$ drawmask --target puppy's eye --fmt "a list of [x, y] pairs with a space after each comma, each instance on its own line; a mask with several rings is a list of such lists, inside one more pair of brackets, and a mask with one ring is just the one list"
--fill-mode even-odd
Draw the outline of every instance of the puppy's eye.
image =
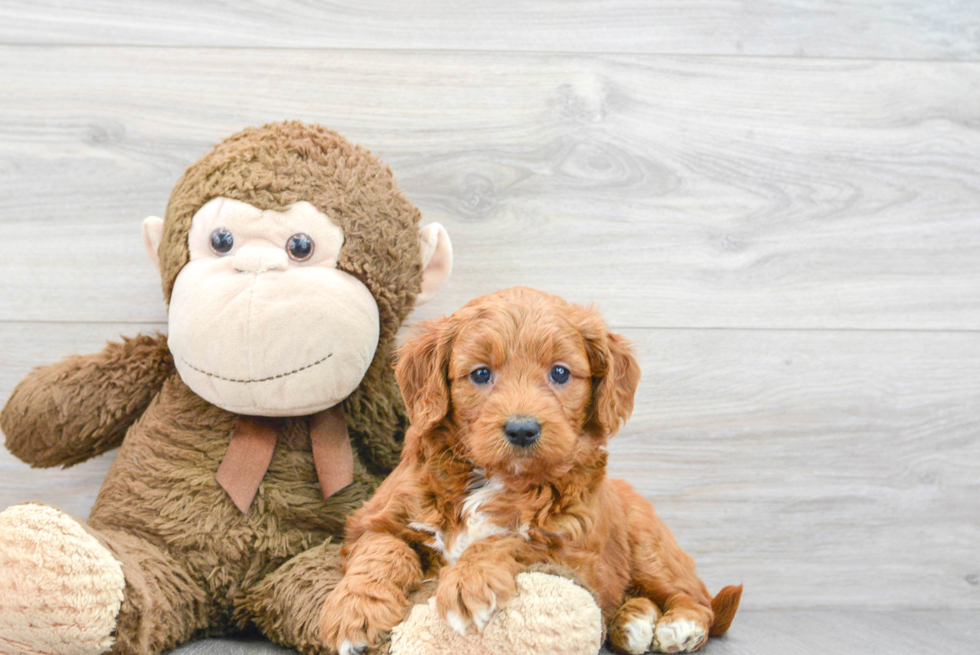
[[227, 254], [233, 247], [234, 243], [234, 239], [230, 230], [223, 227], [218, 227], [210, 234], [210, 247], [213, 252], [219, 255]]
[[472, 371], [470, 374], [470, 378], [474, 384], [483, 385], [489, 383], [491, 376], [491, 370], [487, 367], [482, 367]]
[[566, 383], [570, 376], [570, 371], [565, 367], [561, 365], [556, 365], [551, 369], [550, 376], [551, 380], [557, 384], [561, 385]]
[[314, 249], [314, 242], [309, 236], [303, 233], [298, 233], [291, 236], [288, 241], [286, 246], [287, 252], [292, 259], [296, 261], [304, 261], [308, 259], [312, 256]]

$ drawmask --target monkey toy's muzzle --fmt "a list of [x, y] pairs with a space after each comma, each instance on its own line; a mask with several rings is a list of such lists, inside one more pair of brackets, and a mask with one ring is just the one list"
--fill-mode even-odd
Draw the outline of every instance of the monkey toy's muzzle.
[[[178, 277], [172, 293], [169, 317], [169, 345], [181, 378], [196, 393], [213, 404], [239, 414], [266, 416], [295, 416], [313, 413], [336, 405], [356, 389], [370, 365], [379, 341], [379, 311], [372, 295], [360, 281], [339, 269], [318, 267], [254, 270], [243, 270], [222, 259], [207, 259], [188, 263]], [[245, 251], [245, 256], [260, 259], [260, 253]]]

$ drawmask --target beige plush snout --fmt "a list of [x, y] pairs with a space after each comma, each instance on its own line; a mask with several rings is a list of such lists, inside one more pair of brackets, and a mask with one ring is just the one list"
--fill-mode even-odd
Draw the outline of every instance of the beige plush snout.
[[246, 273], [258, 273], [275, 270], [285, 270], [288, 265], [287, 254], [283, 249], [259, 246], [242, 246], [234, 256], [232, 264], [236, 270]]

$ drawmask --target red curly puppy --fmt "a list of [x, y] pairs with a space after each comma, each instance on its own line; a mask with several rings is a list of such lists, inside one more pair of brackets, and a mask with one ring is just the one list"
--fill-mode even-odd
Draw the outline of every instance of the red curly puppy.
[[713, 601], [695, 571], [694, 561], [681, 550], [650, 504], [623, 481], [606, 479], [606, 443], [631, 413], [640, 372], [627, 341], [609, 331], [598, 313], [533, 289], [515, 288], [477, 298], [452, 316], [430, 322], [400, 351], [395, 373], [412, 421], [399, 466], [378, 489], [375, 496], [348, 520], [344, 578], [325, 603], [321, 626], [326, 644], [346, 655], [373, 643], [405, 617], [408, 607], [407, 594], [426, 577], [438, 571], [436, 605], [442, 617], [459, 632], [482, 630], [494, 612], [515, 593], [515, 576], [532, 563], [560, 564], [574, 570], [598, 595], [612, 648], [630, 653], [692, 651], [727, 630], [736, 610], [742, 587], [725, 587]]

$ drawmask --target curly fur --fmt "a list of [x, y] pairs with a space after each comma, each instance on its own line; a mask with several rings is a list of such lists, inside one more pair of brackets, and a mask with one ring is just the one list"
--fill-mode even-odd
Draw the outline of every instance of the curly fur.
[[[628, 342], [610, 332], [597, 312], [531, 289], [515, 288], [475, 299], [452, 316], [428, 323], [400, 350], [396, 373], [412, 422], [400, 464], [368, 503], [348, 520], [345, 576], [328, 600], [322, 621], [325, 641], [331, 645], [370, 643], [401, 620], [407, 610], [406, 592], [424, 578], [439, 574], [435, 603], [440, 615], [460, 633], [482, 632], [495, 611], [516, 596], [515, 576], [531, 564], [566, 566], [594, 590], [615, 649], [645, 653], [654, 641], [654, 621], [663, 612], [658, 628], [664, 642], [683, 633], [667, 629], [687, 621], [701, 629], [694, 637], [668, 646], [687, 651], [702, 646], [713, 624], [713, 635], [723, 634], [734, 614], [741, 588], [727, 587], [714, 602], [696, 573], [693, 560], [681, 550], [650, 504], [625, 482], [605, 478], [606, 444], [632, 412], [640, 372]], [[504, 427], [512, 417], [533, 417], [540, 425], [540, 437], [526, 448], [508, 441]], [[550, 376], [559, 364], [571, 373], [560, 383]], [[488, 368], [490, 381], [471, 380], [471, 372]], [[646, 644], [627, 643], [626, 636], [635, 633], [647, 637]], [[638, 617], [648, 622], [641, 630], [627, 624]]]

